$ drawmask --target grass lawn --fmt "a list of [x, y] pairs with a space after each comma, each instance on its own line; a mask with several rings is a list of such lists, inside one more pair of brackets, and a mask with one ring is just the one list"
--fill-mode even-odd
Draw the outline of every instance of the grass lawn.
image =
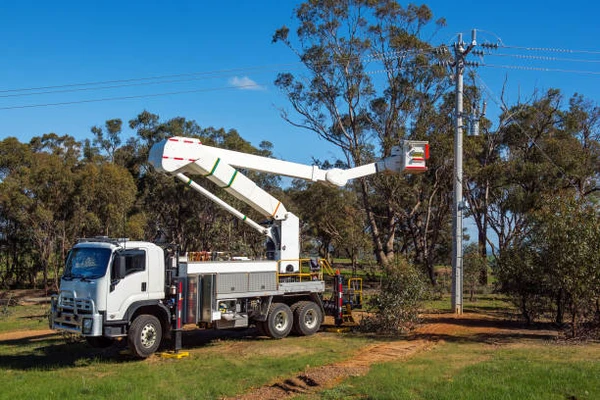
[[[463, 299], [463, 311], [466, 312], [487, 313], [518, 314], [518, 310], [514, 306], [505, 296], [497, 294], [476, 294], [472, 302], [466, 294]], [[423, 312], [427, 313], [446, 312], [452, 311], [450, 295], [445, 295], [439, 299], [426, 301], [423, 306]]]
[[556, 400], [573, 399], [600, 399], [600, 344], [568, 345], [524, 341], [526, 342], [496, 346], [492, 344], [463, 342], [440, 343], [431, 351], [421, 353], [409, 360], [375, 365], [366, 376], [347, 380], [334, 389], [323, 392], [320, 398], [329, 399], [347, 398], [390, 399], [525, 399]]
[[[323, 332], [311, 337], [290, 337], [280, 341], [255, 337], [252, 329], [230, 333], [198, 330], [184, 333], [183, 344], [191, 356], [180, 360], [165, 359], [154, 356], [142, 361], [121, 354], [119, 344], [105, 350], [93, 349], [81, 341], [71, 342], [58, 334], [48, 333], [46, 315], [47, 305], [12, 306], [7, 314], [0, 315], [0, 373], [2, 377], [0, 399], [68, 399], [72, 398], [109, 399], [214, 399], [241, 394], [253, 388], [284, 381], [308, 369], [350, 359], [355, 355], [366, 353], [360, 349], [378, 341], [356, 334], [341, 335]], [[450, 327], [461, 334], [445, 334], [442, 340], [431, 336], [431, 345], [400, 360], [374, 364], [360, 376], [347, 375], [344, 379], [335, 380], [335, 386], [329, 389], [317, 388], [309, 394], [296, 396], [301, 399], [530, 399], [600, 399], [600, 343], [575, 344], [522, 333], [509, 334], [514, 325], [508, 325], [509, 336], [481, 335], [482, 329], [492, 322], [488, 319], [470, 320], [477, 335], [467, 335], [463, 326], [455, 326], [450, 315], [441, 314], [440, 326]], [[492, 295], [479, 297], [475, 303], [465, 302], [465, 311], [477, 317], [493, 315], [497, 318], [511, 312], [511, 306], [502, 297]], [[440, 302], [427, 304], [427, 311], [446, 310], [450, 299], [444, 299]]]
[[[13, 307], [9, 316], [3, 315], [0, 319], [0, 371], [2, 378], [1, 399], [63, 399], [78, 398], [113, 399], [214, 399], [243, 392], [251, 387], [261, 386], [275, 379], [298, 373], [307, 367], [332, 363], [349, 357], [367, 340], [359, 337], [348, 337], [327, 333], [320, 333], [312, 337], [290, 337], [280, 341], [254, 337], [252, 330], [237, 332], [222, 340], [218, 332], [198, 330], [184, 333], [183, 343], [191, 356], [180, 360], [165, 359], [155, 356], [142, 361], [120, 354], [118, 344], [106, 350], [94, 349], [80, 341], [69, 343], [62, 336], [41, 331], [37, 336], [35, 330], [48, 328], [44, 316], [43, 323], [37, 322], [43, 314], [38, 306]], [[26, 335], [22, 333], [27, 329], [34, 329]]]
[[48, 320], [49, 304], [36, 304], [34, 305], [18, 305], [0, 309], [2, 312], [0, 315], [0, 333], [14, 331], [44, 329], [48, 329]]

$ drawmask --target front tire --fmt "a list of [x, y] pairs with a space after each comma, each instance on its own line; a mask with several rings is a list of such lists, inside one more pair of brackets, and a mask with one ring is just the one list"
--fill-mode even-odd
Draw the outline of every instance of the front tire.
[[266, 332], [271, 338], [280, 339], [288, 336], [293, 326], [293, 315], [290, 307], [283, 303], [273, 303], [270, 308], [267, 320], [265, 323]]
[[138, 316], [131, 325], [128, 334], [128, 345], [134, 355], [139, 358], [147, 358], [158, 350], [162, 339], [162, 327], [159, 321], [155, 316], [143, 314]]

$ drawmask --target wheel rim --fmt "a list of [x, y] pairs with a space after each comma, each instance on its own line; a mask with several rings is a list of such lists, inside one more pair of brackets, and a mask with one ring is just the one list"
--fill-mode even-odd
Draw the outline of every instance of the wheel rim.
[[151, 324], [146, 324], [143, 328], [141, 332], [141, 343], [144, 348], [149, 348], [153, 346], [156, 342], [157, 334], [155, 327]]
[[315, 311], [316, 310], [311, 309], [307, 310], [304, 316], [304, 326], [310, 329], [314, 328], [317, 324], [318, 323], [317, 319], [317, 315]]
[[275, 326], [276, 330], [281, 331], [285, 331], [289, 323], [288, 315], [283, 311], [279, 311], [275, 316]]

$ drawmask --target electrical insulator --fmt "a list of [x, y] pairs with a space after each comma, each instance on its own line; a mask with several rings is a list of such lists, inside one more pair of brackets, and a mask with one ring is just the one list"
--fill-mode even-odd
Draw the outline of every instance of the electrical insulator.
[[484, 48], [494, 49], [498, 49], [499, 45], [497, 43], [493, 44], [489, 43], [484, 43], [480, 46]]
[[469, 136], [479, 136], [479, 119], [472, 117], [470, 123], [470, 132]]

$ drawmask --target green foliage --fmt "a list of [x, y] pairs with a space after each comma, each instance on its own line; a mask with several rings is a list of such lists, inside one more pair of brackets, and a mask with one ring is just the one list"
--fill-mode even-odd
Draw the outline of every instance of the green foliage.
[[503, 252], [499, 262], [498, 277], [502, 290], [514, 296], [525, 317], [529, 322], [545, 312], [553, 312], [555, 321], [561, 325], [566, 314], [570, 315], [571, 335], [576, 336], [582, 323], [595, 320], [598, 311], [597, 302], [600, 297], [600, 220], [595, 206], [564, 192], [556, 195], [545, 197], [540, 209], [531, 214], [531, 228], [527, 240], [522, 246], [509, 249]]
[[319, 256], [330, 258], [332, 250], [334, 257], [348, 257], [355, 270], [359, 258], [371, 253], [372, 249], [371, 243], [367, 230], [365, 214], [361, 209], [355, 192], [345, 188], [338, 188], [318, 183], [312, 184], [298, 180], [294, 180], [293, 185], [286, 192], [291, 201], [290, 207], [300, 218], [303, 229], [305, 252], [311, 253], [309, 246], [315, 243]]
[[[96, 159], [82, 159], [81, 144], [69, 136], [60, 137], [54, 134], [46, 134], [41, 137], [34, 137], [27, 146], [9, 138], [2, 141], [3, 154], [0, 164], [4, 165], [4, 176], [0, 183], [0, 218], [3, 228], [2, 237], [10, 250], [1, 260], [4, 268], [0, 269], [0, 281], [6, 285], [28, 282], [32, 287], [37, 284], [38, 271], [42, 273], [42, 285], [46, 288], [57, 285], [57, 277], [67, 250], [78, 237], [90, 235], [123, 235], [127, 216], [136, 198], [136, 186], [133, 178], [125, 168]], [[20, 163], [11, 156], [15, 152], [24, 156]]]
[[551, 310], [551, 302], [546, 293], [547, 283], [547, 277], [542, 269], [542, 265], [537, 254], [527, 245], [523, 244], [523, 246], [510, 248], [503, 251], [500, 257], [497, 261], [497, 266], [495, 273], [500, 291], [509, 295], [514, 303], [520, 310], [527, 323], [531, 323]]
[[[558, 190], [574, 191], [574, 196], [584, 197], [596, 191], [600, 151], [597, 138], [599, 110], [576, 95], [570, 100], [568, 109], [563, 106], [563, 97], [559, 90], [552, 89], [534, 99], [531, 104], [520, 104], [507, 109], [501, 117], [501, 124], [491, 145], [496, 149], [498, 157], [474, 174], [487, 199], [486, 221], [498, 237], [497, 250], [501, 251], [512, 246], [517, 246], [526, 239], [530, 223], [529, 214], [541, 206], [544, 196], [550, 196]], [[488, 185], [482, 186], [485, 181]]]
[[463, 255], [463, 281], [464, 287], [470, 292], [470, 301], [473, 301], [475, 292], [479, 287], [481, 276], [487, 272], [488, 264], [487, 258], [481, 255], [478, 245], [474, 243], [470, 243], [464, 250]]
[[372, 331], [394, 335], [411, 331], [419, 321], [419, 311], [427, 293], [427, 287], [421, 274], [410, 264], [404, 259], [398, 258], [395, 263], [387, 268], [383, 280], [382, 286], [378, 294], [371, 298], [369, 304], [374, 310], [373, 315], [368, 316], [361, 320], [361, 329], [365, 331]]

